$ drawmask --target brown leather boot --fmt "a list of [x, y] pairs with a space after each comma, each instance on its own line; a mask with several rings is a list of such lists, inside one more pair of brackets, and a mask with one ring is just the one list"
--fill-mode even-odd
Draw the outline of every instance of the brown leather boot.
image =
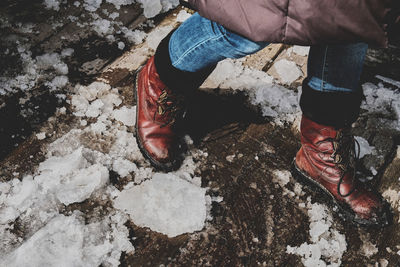
[[154, 61], [154, 57], [151, 57], [146, 64], [137, 74], [135, 82], [135, 90], [137, 103], [136, 108], [136, 139], [139, 147], [142, 153], [151, 163], [156, 168], [163, 171], [170, 171], [179, 167], [179, 139], [176, 127], [176, 123], [181, 118], [184, 111], [183, 104], [183, 96], [173, 92], [161, 81], [156, 69]]
[[294, 177], [300, 181], [312, 186], [327, 195], [339, 209], [339, 215], [344, 218], [362, 225], [374, 225], [383, 226], [388, 225], [391, 220], [391, 216], [390, 207], [387, 202], [383, 200], [379, 193], [368, 190], [358, 180], [355, 176], [356, 142], [350, 131], [350, 127], [337, 130], [333, 127], [321, 125], [309, 119], [303, 115], [301, 123], [301, 142], [302, 146], [298, 152], [292, 168], [292, 173]]
[[181, 121], [185, 110], [185, 103], [187, 98], [191, 95], [192, 91], [200, 86], [213, 70], [216, 66], [210, 66], [196, 72], [188, 72], [177, 69], [172, 64], [169, 53], [169, 42], [174, 32], [171, 32], [168, 36], [163, 39], [157, 48], [155, 56], [148, 60], [145, 66], [137, 72], [135, 80], [135, 92], [137, 103], [136, 109], [137, 113], [136, 128], [136, 139], [143, 155], [148, 159], [155, 168], [167, 172], [178, 168], [183, 160], [181, 143], [182, 127]]

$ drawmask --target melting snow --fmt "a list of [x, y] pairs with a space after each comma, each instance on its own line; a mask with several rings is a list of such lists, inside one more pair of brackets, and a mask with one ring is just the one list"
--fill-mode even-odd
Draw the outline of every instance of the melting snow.
[[58, 11], [59, 11], [61, 2], [61, 0], [44, 0], [44, 3], [43, 3], [47, 9], [52, 9]]
[[177, 15], [177, 19], [176, 17], [177, 22], [183, 22], [189, 18], [191, 17], [191, 13], [190, 15], [187, 11], [186, 13], [186, 10], [181, 10]]
[[330, 266], [332, 267], [341, 265], [341, 259], [344, 252], [346, 251], [347, 247], [345, 236], [332, 227], [332, 222], [333, 220], [326, 206], [317, 203], [313, 204], [309, 204], [310, 208], [307, 213], [310, 217], [310, 228], [309, 232], [311, 241], [313, 243], [304, 243], [298, 247], [287, 246], [287, 253], [298, 255], [302, 257], [302, 263], [307, 267], [321, 267]]
[[117, 213], [101, 221], [86, 224], [82, 213], [75, 211], [72, 215], [68, 216], [59, 214], [54, 217], [43, 227], [36, 232], [14, 251], [0, 259], [0, 265], [5, 266], [98, 266], [102, 265], [109, 266], [118, 266], [121, 253], [120, 251], [133, 252], [134, 248], [127, 238], [128, 234], [128, 229], [122, 224], [127, 219], [121, 214]]
[[296, 45], [292, 47], [292, 51], [298, 55], [301, 56], [308, 56], [310, 48], [309, 46], [298, 46]]
[[171, 237], [186, 233], [202, 230], [206, 220], [206, 189], [200, 187], [180, 178], [173, 174], [162, 174], [158, 173], [153, 176], [151, 180], [145, 181], [141, 184], [125, 190], [118, 194], [113, 206], [128, 213], [133, 222], [139, 226], [148, 227], [155, 231], [163, 233]]
[[379, 117], [384, 117], [387, 119], [381, 119], [385, 126], [398, 130], [400, 130], [400, 87], [396, 88], [398, 89], [386, 88], [383, 84], [379, 83], [378, 85], [371, 83], [366, 83], [362, 85], [365, 97], [365, 101], [363, 101], [361, 107], [369, 113], [378, 113], [382, 115]]
[[137, 2], [141, 3], [144, 10], [144, 14], [147, 18], [151, 18], [159, 14], [159, 13], [167, 11], [179, 5], [179, 0], [137, 0]]
[[136, 111], [136, 106], [132, 107], [133, 108], [128, 108], [125, 106], [122, 107], [122, 108], [114, 110], [113, 112], [113, 116], [116, 120], [121, 122], [125, 125], [128, 126], [133, 126], [135, 125]]
[[287, 246], [286, 252], [290, 254], [295, 254], [301, 256], [302, 263], [307, 267], [313, 267], [340, 266], [343, 253], [347, 250], [347, 244], [344, 235], [340, 233], [334, 228], [333, 219], [328, 208], [325, 205], [317, 203], [312, 204], [310, 195], [305, 204], [299, 197], [305, 195], [300, 184], [296, 182], [292, 191], [285, 186], [290, 182], [291, 173], [286, 170], [274, 170], [272, 181], [280, 186], [283, 191], [283, 195], [287, 195], [295, 200], [301, 208], [306, 208], [309, 216], [310, 224], [309, 232], [311, 243], [306, 242], [297, 247]]
[[273, 182], [278, 183], [282, 188], [286, 187], [284, 186], [289, 183], [291, 175], [289, 171], [283, 170], [275, 170], [273, 173]]
[[[200, 158], [207, 154], [192, 150], [180, 169], [174, 173], [166, 174], [154, 173], [145, 161], [137, 145], [134, 136], [127, 128], [135, 124], [135, 107], [121, 106], [122, 100], [117, 90], [102, 82], [95, 82], [87, 86], [77, 85], [71, 99], [75, 115], [82, 118], [80, 125], [85, 128], [72, 130], [49, 145], [46, 160], [40, 163], [35, 174], [24, 176], [21, 181], [16, 179], [0, 184], [0, 237], [3, 245], [0, 249], [0, 265], [11, 266], [23, 266], [29, 264], [35, 266], [59, 265], [68, 266], [118, 266], [121, 252], [133, 252], [133, 247], [129, 241], [128, 230], [123, 224], [129, 219], [139, 226], [146, 226], [170, 236], [202, 230], [209, 215], [210, 204], [212, 200], [206, 193], [206, 189], [201, 187], [201, 178], [194, 175], [194, 171], [197, 167], [193, 157]], [[112, 201], [115, 207], [125, 212], [119, 212], [112, 208], [100, 218], [91, 217], [89, 225], [84, 222], [88, 219], [77, 210], [68, 215], [60, 214], [64, 207], [74, 203], [80, 203], [89, 199], [93, 201]], [[132, 180], [121, 192], [109, 184], [109, 173], [110, 169], [122, 176]], [[16, 236], [13, 232], [13, 226], [18, 223], [25, 231], [25, 240]], [[87, 124], [87, 118], [91, 118], [91, 123]]]
[[149, 34], [148, 35], [146, 39], [147, 46], [154, 50], [158, 47], [158, 45], [164, 37], [168, 35], [173, 29], [173, 27], [169, 25], [168, 26], [160, 27], [159, 27], [154, 30]]
[[355, 138], [359, 144], [360, 146], [360, 153], [359, 157], [360, 159], [364, 157], [366, 155], [371, 154], [375, 152], [375, 150], [374, 146], [370, 146], [367, 140], [362, 137], [358, 136], [355, 136]]
[[46, 133], [45, 132], [41, 132], [41, 133], [36, 134], [36, 136], [38, 140], [42, 140], [46, 138]]
[[280, 123], [283, 121], [294, 121], [298, 115], [298, 93], [275, 83], [274, 84], [273, 78], [264, 72], [243, 66], [243, 59], [235, 60], [227, 59], [220, 62], [214, 71], [202, 86], [206, 88], [217, 88], [235, 90], [240, 90], [246, 92], [249, 96], [252, 104], [260, 107], [264, 116], [276, 117], [275, 122]]
[[301, 70], [297, 65], [295, 62], [287, 60], [288, 59], [282, 59], [276, 62], [275, 62], [273, 66], [280, 77], [281, 81], [285, 84], [290, 84], [297, 80], [298, 79], [303, 76], [303, 74]]

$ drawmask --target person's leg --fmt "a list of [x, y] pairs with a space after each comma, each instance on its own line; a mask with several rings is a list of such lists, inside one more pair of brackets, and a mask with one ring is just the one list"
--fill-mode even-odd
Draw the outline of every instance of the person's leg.
[[360, 90], [359, 84], [365, 56], [368, 48], [368, 45], [364, 43], [354, 43], [356, 44], [342, 45], [316, 46], [311, 46], [308, 62], [308, 85], [315, 90], [329, 92], [355, 92]]
[[196, 12], [171, 34], [164, 38], [158, 47], [155, 56], [155, 65], [162, 81], [173, 90], [182, 92], [184, 94], [195, 88], [199, 87], [212, 71], [217, 63], [222, 60], [228, 58], [240, 58], [255, 53], [269, 44], [265, 42], [254, 42], [232, 32], [228, 30], [221, 25], [200, 16]]
[[363, 43], [345, 45], [311, 46], [308, 62], [308, 76], [305, 80], [303, 86], [303, 92], [300, 104], [304, 114], [317, 122], [334, 126], [340, 128], [351, 125], [358, 117], [362, 93], [359, 83], [365, 56], [368, 46]]
[[153, 166], [164, 171], [169, 171], [179, 167], [181, 160], [179, 156], [179, 137], [176, 125], [183, 113], [184, 97], [202, 84], [218, 62], [226, 58], [239, 58], [256, 52], [265, 47], [268, 43], [256, 43], [229, 31], [220, 25], [202, 17], [195, 13], [175, 31], [162, 40], [156, 51], [155, 56], [151, 58], [137, 75], [135, 92], [137, 96], [137, 104], [136, 139], [144, 156], [149, 159]]
[[367, 190], [359, 184], [355, 176], [356, 172], [355, 166], [356, 150], [354, 138], [350, 131], [351, 125], [357, 118], [359, 114], [362, 92], [359, 82], [365, 55], [367, 50], [367, 44], [353, 44], [347, 45], [313, 46], [310, 51], [308, 66], [308, 76], [303, 83], [303, 88], [300, 103], [303, 114], [301, 125], [301, 142], [302, 146], [298, 152], [292, 171], [295, 178], [329, 192], [329, 196], [333, 196], [341, 214], [346, 218], [360, 224], [385, 226], [390, 220], [390, 211], [388, 205], [378, 193]]
[[202, 17], [196, 13], [187, 20], [173, 33], [169, 43], [169, 52], [173, 66], [181, 70], [191, 72], [196, 72], [207, 67], [214, 65], [220, 61], [227, 58], [240, 58], [258, 51], [269, 44], [266, 42], [254, 42], [232, 32], [228, 30], [219, 24]]

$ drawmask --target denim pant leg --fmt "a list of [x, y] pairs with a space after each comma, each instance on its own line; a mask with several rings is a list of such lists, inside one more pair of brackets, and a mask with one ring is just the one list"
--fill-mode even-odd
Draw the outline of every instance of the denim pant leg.
[[303, 84], [302, 94], [300, 100], [300, 106], [302, 111], [305, 116], [317, 123], [338, 128], [348, 127], [358, 118], [362, 96], [362, 91], [359, 82], [362, 70], [365, 55], [368, 48], [366, 44], [360, 43], [355, 44], [319, 46], [314, 46], [311, 48], [308, 60], [308, 75]]
[[195, 72], [210, 66], [214, 65], [220, 61], [227, 58], [240, 58], [259, 51], [269, 44], [266, 42], [254, 42], [244, 37], [229, 31], [221, 25], [205, 18], [196, 13], [187, 20], [173, 33], [169, 42], [169, 51], [172, 64], [174, 67], [182, 71]]
[[356, 44], [317, 46], [311, 46], [310, 53], [308, 59], [308, 85], [315, 90], [329, 92], [356, 92], [360, 89], [359, 82], [362, 70], [364, 59], [369, 45], [362, 43], [354, 43]]

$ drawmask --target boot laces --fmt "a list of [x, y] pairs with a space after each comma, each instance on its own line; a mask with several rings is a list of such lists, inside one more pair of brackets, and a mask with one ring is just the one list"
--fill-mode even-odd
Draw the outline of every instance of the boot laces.
[[346, 173], [351, 169], [353, 173], [352, 181], [356, 182], [355, 178], [356, 172], [356, 162], [359, 158], [360, 152], [360, 145], [358, 141], [354, 137], [349, 130], [339, 130], [337, 133], [336, 138], [332, 140], [333, 146], [333, 152], [331, 157], [338, 168], [341, 169], [341, 173], [339, 181], [337, 186], [337, 190], [338, 194], [342, 197], [349, 197], [356, 189], [355, 184], [352, 189], [346, 194], [341, 194], [340, 187], [343, 182]]
[[184, 112], [182, 107], [183, 105], [183, 97], [178, 96], [170, 94], [167, 90], [167, 88], [165, 88], [161, 93], [159, 97], [156, 102], [157, 104], [156, 112], [154, 113], [153, 120], [155, 120], [157, 115], [162, 116], [167, 116], [167, 121], [160, 126], [162, 128], [171, 125], [175, 123], [178, 117], [183, 117]]

